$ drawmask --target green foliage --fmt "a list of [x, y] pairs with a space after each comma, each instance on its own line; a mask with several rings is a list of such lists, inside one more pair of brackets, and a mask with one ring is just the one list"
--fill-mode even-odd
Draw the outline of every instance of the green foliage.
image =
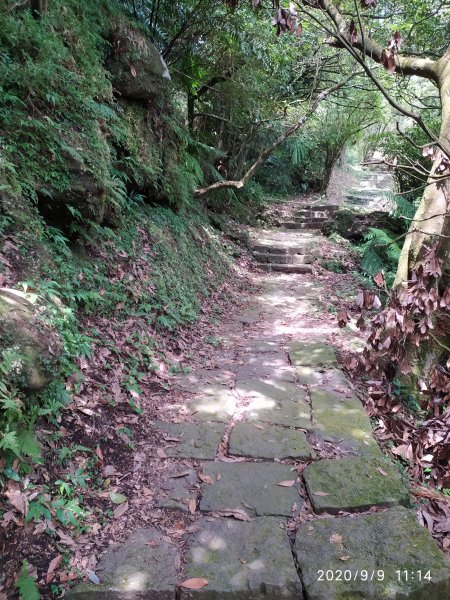
[[395, 277], [395, 272], [398, 262], [400, 256], [401, 248], [397, 243], [393, 234], [383, 229], [370, 228], [364, 237], [364, 242], [359, 248], [362, 255], [361, 266], [362, 270], [368, 275], [372, 277], [382, 270], [385, 271], [385, 278], [388, 285], [392, 285]]
[[25, 559], [22, 564], [22, 568], [18, 579], [15, 585], [18, 589], [20, 594], [21, 600], [39, 600], [40, 596], [38, 589], [36, 578], [33, 576], [28, 574], [28, 564]]

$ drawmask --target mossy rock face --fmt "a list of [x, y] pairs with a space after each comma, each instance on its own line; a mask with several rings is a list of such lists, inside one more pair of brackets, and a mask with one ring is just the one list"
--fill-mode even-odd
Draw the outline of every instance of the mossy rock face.
[[65, 149], [62, 154], [66, 165], [69, 185], [58, 188], [47, 183], [37, 185], [38, 203], [39, 211], [47, 222], [64, 230], [75, 219], [68, 207], [76, 209], [83, 219], [99, 223], [104, 221], [107, 210], [107, 194], [106, 185], [111, 159], [109, 147], [104, 137], [99, 129], [95, 129], [91, 133], [89, 138], [74, 131], [64, 141]]
[[56, 365], [61, 351], [61, 344], [55, 332], [39, 318], [40, 314], [32, 295], [6, 288], [0, 288], [0, 353], [6, 352], [12, 356], [11, 364], [7, 378], [10, 382], [27, 391], [38, 391], [44, 388], [51, 382], [51, 372]]
[[161, 95], [166, 81], [171, 79], [165, 63], [155, 46], [148, 40], [144, 34], [130, 24], [123, 22], [118, 24], [110, 33], [109, 40], [112, 46], [112, 50], [106, 62], [106, 66], [112, 75], [112, 80], [114, 88], [121, 96], [135, 100], [145, 101], [153, 101]]
[[334, 233], [338, 234], [344, 238], [358, 243], [362, 241], [369, 228], [376, 228], [390, 231], [394, 234], [402, 233], [404, 226], [400, 220], [389, 216], [388, 213], [381, 211], [375, 211], [371, 213], [358, 214], [351, 210], [347, 209], [341, 209], [334, 214], [332, 220], [327, 221], [322, 227], [323, 233], [328, 236]]

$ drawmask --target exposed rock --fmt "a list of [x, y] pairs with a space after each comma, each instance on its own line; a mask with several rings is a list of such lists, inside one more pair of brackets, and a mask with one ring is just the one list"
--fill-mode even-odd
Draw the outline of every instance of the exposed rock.
[[159, 421], [155, 421], [153, 425], [157, 431], [162, 432], [166, 437], [170, 437], [169, 446], [164, 449], [167, 456], [194, 459], [213, 460], [217, 453], [219, 444], [225, 432], [225, 425], [220, 423], [171, 423]]
[[146, 101], [152, 101], [159, 97], [163, 91], [165, 82], [171, 78], [167, 66], [157, 49], [147, 38], [145, 34], [129, 23], [121, 22], [111, 32], [109, 38], [112, 46], [112, 50], [106, 62], [106, 66], [113, 76], [113, 87], [121, 96], [135, 100]]
[[240, 422], [235, 425], [230, 435], [230, 446], [229, 450], [232, 455], [256, 458], [275, 459], [291, 458], [302, 460], [307, 460], [314, 456], [314, 452], [308, 443], [304, 432], [283, 427], [267, 424], [257, 424], [245, 422]]
[[322, 227], [322, 232], [326, 235], [330, 235], [336, 233], [345, 238], [354, 242], [361, 242], [369, 228], [373, 228], [384, 229], [392, 232], [398, 234], [402, 232], [404, 228], [404, 224], [401, 220], [390, 217], [388, 213], [383, 211], [377, 211], [369, 213], [358, 213], [348, 209], [341, 209], [334, 214], [333, 219], [324, 223]]
[[8, 351], [12, 354], [14, 359], [7, 377], [11, 382], [28, 391], [38, 391], [47, 386], [51, 379], [51, 371], [55, 366], [61, 351], [61, 346], [57, 335], [44, 321], [36, 303], [37, 299], [34, 295], [7, 288], [0, 288], [0, 352]]

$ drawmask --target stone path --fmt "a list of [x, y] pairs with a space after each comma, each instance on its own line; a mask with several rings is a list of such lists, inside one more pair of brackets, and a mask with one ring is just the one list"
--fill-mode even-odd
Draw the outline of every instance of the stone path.
[[67, 596], [78, 599], [227, 600], [262, 600], [439, 599], [450, 598], [450, 565], [426, 529], [419, 526], [402, 470], [382, 453], [372, 435], [371, 422], [352, 387], [338, 367], [335, 351], [328, 342], [331, 327], [317, 319], [316, 299], [320, 289], [313, 276], [288, 269], [278, 274], [276, 266], [305, 266], [308, 262], [278, 262], [272, 257], [306, 257], [305, 249], [320, 246], [321, 235], [313, 230], [281, 229], [256, 232], [251, 243], [257, 259], [271, 258], [269, 271], [260, 278], [261, 290], [252, 307], [246, 309], [233, 321], [237, 334], [218, 356], [219, 369], [200, 369], [193, 374], [179, 377], [178, 385], [187, 398], [184, 404], [161, 409], [162, 418], [151, 425], [160, 445], [146, 459], [158, 461], [169, 469], [156, 499], [160, 510], [173, 511], [190, 524], [183, 533], [181, 548], [155, 526], [135, 531], [122, 546], [105, 554], [97, 570], [102, 585], [83, 583]]

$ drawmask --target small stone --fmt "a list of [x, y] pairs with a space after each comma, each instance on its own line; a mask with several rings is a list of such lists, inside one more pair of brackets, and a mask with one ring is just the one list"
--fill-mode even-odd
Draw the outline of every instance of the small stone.
[[301, 582], [297, 574], [287, 534], [278, 518], [261, 517], [250, 522], [240, 522], [232, 519], [200, 520], [198, 531], [187, 538], [188, 558], [185, 570], [186, 579], [203, 578], [208, 581], [208, 585], [197, 591], [180, 588], [180, 600], [189, 600], [195, 598], [206, 600], [297, 600], [303, 598]]
[[66, 593], [66, 597], [70, 600], [131, 600], [137, 598], [148, 598], [152, 600], [175, 600], [178, 554], [177, 548], [161, 540], [161, 532], [155, 528], [149, 529], [137, 529], [123, 545], [114, 550], [109, 550], [101, 559], [96, 571], [101, 581], [101, 585], [95, 585], [88, 583], [83, 583]]
[[213, 485], [205, 484], [201, 486], [202, 497], [200, 503], [200, 512], [207, 512], [240, 509], [261, 516], [281, 516], [292, 517], [292, 507], [295, 502], [300, 509], [302, 500], [295, 486], [289, 487], [278, 486], [281, 481], [296, 480], [297, 473], [288, 466], [276, 463], [228, 463], [216, 462], [214, 463], [204, 464], [203, 474], [209, 476], [214, 481]]
[[[380, 513], [310, 521], [300, 526], [297, 532], [294, 549], [308, 600], [424, 600], [442, 600], [450, 597], [450, 563], [440, 550], [428, 531], [420, 526], [414, 511], [399, 507]], [[424, 579], [429, 570], [432, 581]], [[409, 574], [406, 580], [405, 571]]]
[[271, 459], [277, 458], [281, 459], [288, 458], [307, 460], [313, 457], [314, 453], [308, 443], [304, 432], [268, 424], [261, 426], [261, 429], [255, 427], [254, 423], [240, 422], [233, 429], [230, 435], [229, 450], [231, 455]]
[[[171, 438], [167, 447], [164, 447], [164, 451], [168, 457], [175, 457], [191, 459], [211, 460], [214, 459], [217, 453], [219, 444], [223, 437], [225, 430], [225, 425], [218, 423], [192, 423], [188, 422], [180, 423], [171, 423], [159, 421], [155, 421], [152, 425], [156, 430], [165, 434]], [[172, 441], [172, 438], [178, 438], [178, 442]]]
[[334, 350], [331, 346], [322, 342], [297, 342], [290, 343], [289, 350], [289, 356], [292, 364], [296, 366], [334, 366], [337, 364], [336, 357]]
[[348, 511], [359, 509], [367, 509], [373, 506], [389, 507], [400, 504], [408, 506], [410, 502], [408, 488], [402, 480], [401, 474], [397, 467], [385, 459], [375, 459], [353, 456], [336, 459], [321, 460], [310, 465], [304, 470], [304, 477], [308, 493], [315, 512], [319, 513], [324, 512], [336, 513], [341, 510]]

